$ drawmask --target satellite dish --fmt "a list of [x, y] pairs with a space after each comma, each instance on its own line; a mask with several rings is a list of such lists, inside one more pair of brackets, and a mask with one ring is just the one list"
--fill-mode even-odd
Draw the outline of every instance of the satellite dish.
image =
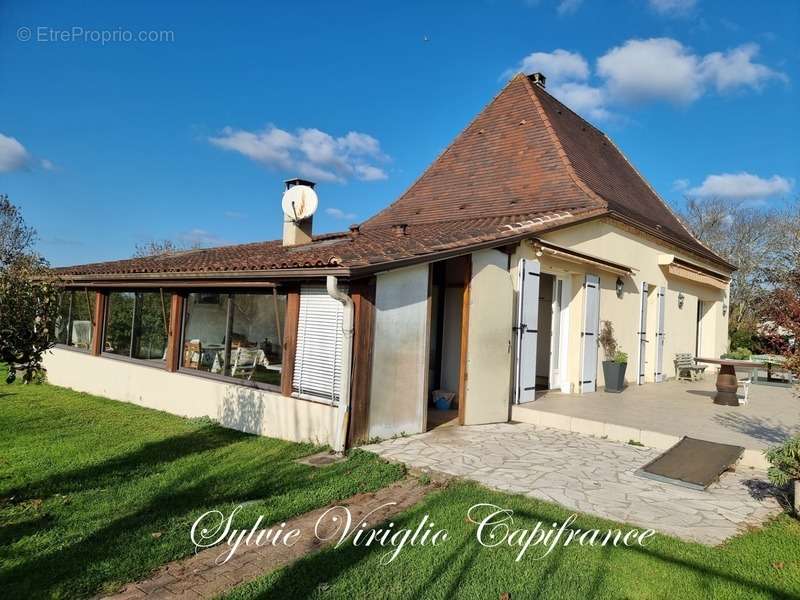
[[282, 208], [285, 215], [293, 221], [301, 221], [310, 218], [316, 210], [318, 205], [318, 198], [316, 193], [311, 187], [303, 185], [295, 185], [284, 192], [282, 200]]

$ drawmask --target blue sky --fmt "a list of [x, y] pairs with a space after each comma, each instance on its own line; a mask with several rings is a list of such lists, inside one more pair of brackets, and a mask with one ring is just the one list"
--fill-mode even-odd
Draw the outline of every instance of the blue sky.
[[[39, 233], [39, 250], [56, 265], [129, 257], [136, 243], [163, 238], [214, 245], [280, 237], [282, 180], [300, 174], [319, 180], [320, 209], [315, 219], [316, 232], [339, 230], [365, 218], [396, 198], [502, 87], [508, 72], [544, 70], [549, 89], [609, 134], [666, 200], [679, 202], [685, 193], [767, 205], [797, 195], [799, 181], [800, 2], [713, 2], [706, 0], [489, 0], [474, 2], [334, 3], [72, 2], [0, 1], [0, 193], [7, 193]], [[156, 41], [128, 41], [143, 33]]]

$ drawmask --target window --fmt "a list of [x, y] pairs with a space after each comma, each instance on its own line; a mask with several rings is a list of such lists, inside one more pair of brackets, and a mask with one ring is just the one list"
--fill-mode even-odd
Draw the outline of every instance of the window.
[[187, 299], [183, 340], [182, 367], [222, 376], [275, 386], [280, 386], [283, 357], [282, 346], [286, 307], [286, 296], [275, 291], [268, 293], [190, 293]]
[[109, 294], [103, 351], [106, 353], [160, 363], [164, 363], [166, 356], [170, 310], [170, 295], [161, 290], [142, 292], [113, 292]]
[[60, 294], [59, 301], [59, 312], [55, 327], [55, 335], [57, 343], [88, 350], [91, 346], [93, 330], [96, 292], [84, 289], [80, 290], [65, 291]]
[[343, 305], [328, 295], [324, 287], [305, 286], [301, 287], [296, 351], [293, 382], [293, 389], [300, 394], [327, 399], [333, 403], [338, 402], [341, 377], [341, 353], [343, 341]]

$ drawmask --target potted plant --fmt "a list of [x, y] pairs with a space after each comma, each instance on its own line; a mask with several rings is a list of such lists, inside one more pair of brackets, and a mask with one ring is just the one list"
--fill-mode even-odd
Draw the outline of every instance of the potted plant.
[[771, 465], [768, 471], [768, 476], [771, 483], [777, 487], [784, 488], [792, 484], [794, 493], [793, 506], [795, 514], [800, 514], [800, 435], [796, 435], [786, 440], [783, 444], [771, 448], [764, 452]]
[[613, 326], [611, 322], [606, 320], [602, 322], [602, 326], [599, 337], [599, 342], [604, 351], [605, 359], [602, 364], [605, 382], [605, 391], [609, 392], [618, 393], [622, 392], [625, 386], [625, 375], [628, 359], [628, 355], [620, 350], [614, 335]]

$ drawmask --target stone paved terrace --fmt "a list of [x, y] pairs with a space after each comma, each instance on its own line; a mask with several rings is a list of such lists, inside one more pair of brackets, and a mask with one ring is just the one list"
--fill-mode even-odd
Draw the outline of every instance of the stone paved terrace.
[[592, 435], [618, 441], [626, 442], [632, 439], [649, 447], [667, 449], [685, 435], [716, 442], [739, 445], [747, 448], [743, 464], [760, 468], [767, 468], [762, 449], [780, 442], [794, 432], [800, 431], [800, 401], [790, 388], [759, 385], [751, 385], [749, 403], [738, 406], [724, 406], [713, 404], [715, 373], [708, 373], [702, 381], [692, 382], [672, 380], [657, 384], [651, 383], [640, 386], [629, 386], [621, 395], [602, 391], [581, 395], [547, 391], [531, 403], [512, 407], [512, 419], [526, 423]]
[[524, 495], [557, 503], [569, 509], [647, 527], [686, 539], [708, 544], [718, 544], [749, 526], [757, 526], [782, 509], [770, 492], [764, 472], [749, 467], [726, 473], [706, 491], [697, 491], [636, 476], [635, 471], [658, 455], [660, 451], [584, 435], [520, 423], [503, 423], [491, 425], [439, 428], [424, 434], [385, 441], [363, 447], [388, 459], [402, 462], [410, 466], [467, 478], [497, 490]]

